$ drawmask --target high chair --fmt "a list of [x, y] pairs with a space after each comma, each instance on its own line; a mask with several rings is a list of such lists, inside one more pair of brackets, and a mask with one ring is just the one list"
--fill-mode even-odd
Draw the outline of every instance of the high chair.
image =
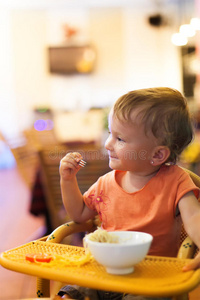
[[[69, 266], [65, 267], [57, 265], [51, 266], [38, 264], [25, 261], [24, 257], [26, 253], [51, 253], [54, 255], [61, 255], [67, 251], [71, 256], [78, 255], [83, 255], [84, 247], [77, 247], [60, 243], [65, 237], [78, 232], [90, 232], [96, 229], [100, 225], [98, 217], [85, 223], [81, 224], [73, 222], [69, 222], [62, 225], [57, 228], [48, 236], [2, 253], [0, 258], [0, 262], [5, 268], [30, 275], [37, 276], [37, 297], [45, 298], [50, 296], [50, 279], [65, 284], [75, 284], [91, 288], [112, 291], [130, 293], [137, 295], [142, 295], [152, 297], [172, 297], [173, 300], [187, 300], [189, 292], [196, 288], [200, 282], [200, 269], [194, 271], [182, 272], [182, 267], [192, 258], [196, 255], [198, 249], [186, 234], [183, 227], [180, 246], [177, 258], [153, 256], [148, 256], [141, 262], [135, 266], [135, 270], [132, 274], [124, 275], [112, 275], [105, 272], [104, 267], [95, 261], [81, 266]], [[190, 175], [195, 184], [200, 188], [200, 177], [188, 170], [186, 170]], [[58, 292], [54, 290], [54, 293]]]

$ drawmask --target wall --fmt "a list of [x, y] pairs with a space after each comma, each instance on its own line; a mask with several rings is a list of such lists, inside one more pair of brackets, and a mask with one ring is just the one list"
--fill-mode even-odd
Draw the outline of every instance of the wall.
[[1, 43], [0, 50], [0, 82], [1, 86], [0, 91], [0, 131], [6, 132], [7, 134], [18, 131], [17, 120], [17, 114], [16, 116], [17, 108], [16, 99], [14, 91], [14, 85], [13, 72], [14, 74], [13, 66], [12, 53], [11, 24], [11, 18], [9, 10], [0, 10], [0, 39]]
[[12, 32], [13, 52], [14, 72], [15, 92], [18, 109], [18, 115], [22, 129], [30, 123], [32, 115], [31, 112], [33, 108], [41, 105], [48, 106], [49, 104], [49, 86], [46, 56], [46, 21], [44, 11], [12, 11]]
[[[148, 22], [148, 11], [145, 13], [141, 11], [137, 12], [132, 9], [124, 12], [125, 31], [124, 38], [125, 49], [124, 56], [126, 60], [125, 65], [125, 75], [126, 77], [125, 82], [127, 89], [134, 89], [153, 86], [170, 86], [182, 90], [180, 61], [179, 48], [175, 47], [171, 42], [171, 36], [173, 32], [173, 21], [170, 26], [164, 26], [158, 27], [150, 26]], [[164, 15], [167, 15], [166, 11]]]
[[[145, 87], [164, 85], [182, 89], [181, 80], [179, 54], [177, 48], [171, 44], [170, 40], [173, 28], [169, 26], [154, 28], [148, 24], [147, 19], [149, 11], [144, 8], [135, 10], [134, 8], [93, 8], [54, 10], [10, 10], [7, 19], [4, 23], [9, 32], [7, 44], [8, 55], [12, 60], [6, 62], [9, 72], [6, 77], [7, 90], [11, 96], [7, 93], [5, 97], [11, 105], [9, 114], [17, 115], [17, 122], [14, 117], [11, 126], [22, 130], [32, 124], [32, 109], [38, 106], [49, 106], [57, 111], [64, 110], [86, 110], [92, 106], [105, 106], [110, 105], [123, 93], [129, 90]], [[48, 73], [48, 65], [46, 50], [49, 45], [64, 43], [64, 36], [62, 30], [63, 23], [67, 23], [80, 28], [80, 42], [89, 41], [97, 47], [97, 63], [95, 71], [92, 75], [53, 76]], [[0, 113], [5, 119], [5, 105], [0, 101]], [[0, 131], [6, 131], [6, 125], [2, 121]], [[0, 69], [0, 79], [5, 79], [2, 71]], [[7, 38], [0, 33], [3, 42]]]

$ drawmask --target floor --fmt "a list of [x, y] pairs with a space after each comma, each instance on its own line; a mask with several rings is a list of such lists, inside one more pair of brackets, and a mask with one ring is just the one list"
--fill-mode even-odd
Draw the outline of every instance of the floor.
[[[1, 222], [0, 231], [0, 252], [7, 250], [42, 236], [46, 229], [44, 219], [43, 217], [35, 217], [29, 213], [30, 195], [30, 191], [19, 174], [16, 168], [8, 169], [0, 170], [0, 218]], [[21, 299], [36, 296], [36, 281], [35, 277], [25, 275], [7, 270], [0, 266], [0, 299], [2, 300]]]
[[[0, 170], [0, 218], [1, 222], [0, 231], [0, 252], [7, 250], [42, 236], [45, 231], [45, 222], [43, 217], [35, 217], [29, 213], [30, 197], [30, 191], [19, 174], [16, 168], [8, 169]], [[24, 275], [7, 270], [0, 266], [0, 300], [24, 299], [25, 298], [36, 297], [35, 293], [36, 289], [36, 278], [31, 276]], [[190, 300], [200, 300], [200, 287], [199, 287], [190, 294]]]

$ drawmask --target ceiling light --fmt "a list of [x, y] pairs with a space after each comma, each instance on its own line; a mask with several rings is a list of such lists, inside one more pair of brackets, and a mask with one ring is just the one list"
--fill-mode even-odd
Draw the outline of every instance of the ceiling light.
[[189, 24], [185, 24], [180, 26], [180, 30], [179, 30], [181, 34], [185, 35], [187, 37], [193, 37], [195, 35], [195, 31], [191, 25]]
[[173, 44], [177, 46], [181, 46], [186, 45], [188, 41], [186, 36], [181, 33], [174, 33], [172, 36], [171, 40]]
[[190, 22], [190, 24], [194, 30], [200, 30], [200, 19], [198, 18], [192, 18]]

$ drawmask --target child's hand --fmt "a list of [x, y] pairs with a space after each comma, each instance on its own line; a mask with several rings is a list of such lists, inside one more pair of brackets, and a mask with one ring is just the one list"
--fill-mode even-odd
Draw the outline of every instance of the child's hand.
[[61, 159], [60, 163], [60, 167], [59, 169], [61, 178], [64, 180], [70, 180], [74, 178], [76, 174], [79, 170], [81, 167], [79, 164], [79, 163], [82, 158], [81, 154], [77, 152], [71, 152], [73, 153], [69, 153]]
[[200, 253], [198, 253], [198, 254], [191, 262], [184, 266], [182, 270], [185, 271], [195, 270], [199, 268], [200, 268]]

